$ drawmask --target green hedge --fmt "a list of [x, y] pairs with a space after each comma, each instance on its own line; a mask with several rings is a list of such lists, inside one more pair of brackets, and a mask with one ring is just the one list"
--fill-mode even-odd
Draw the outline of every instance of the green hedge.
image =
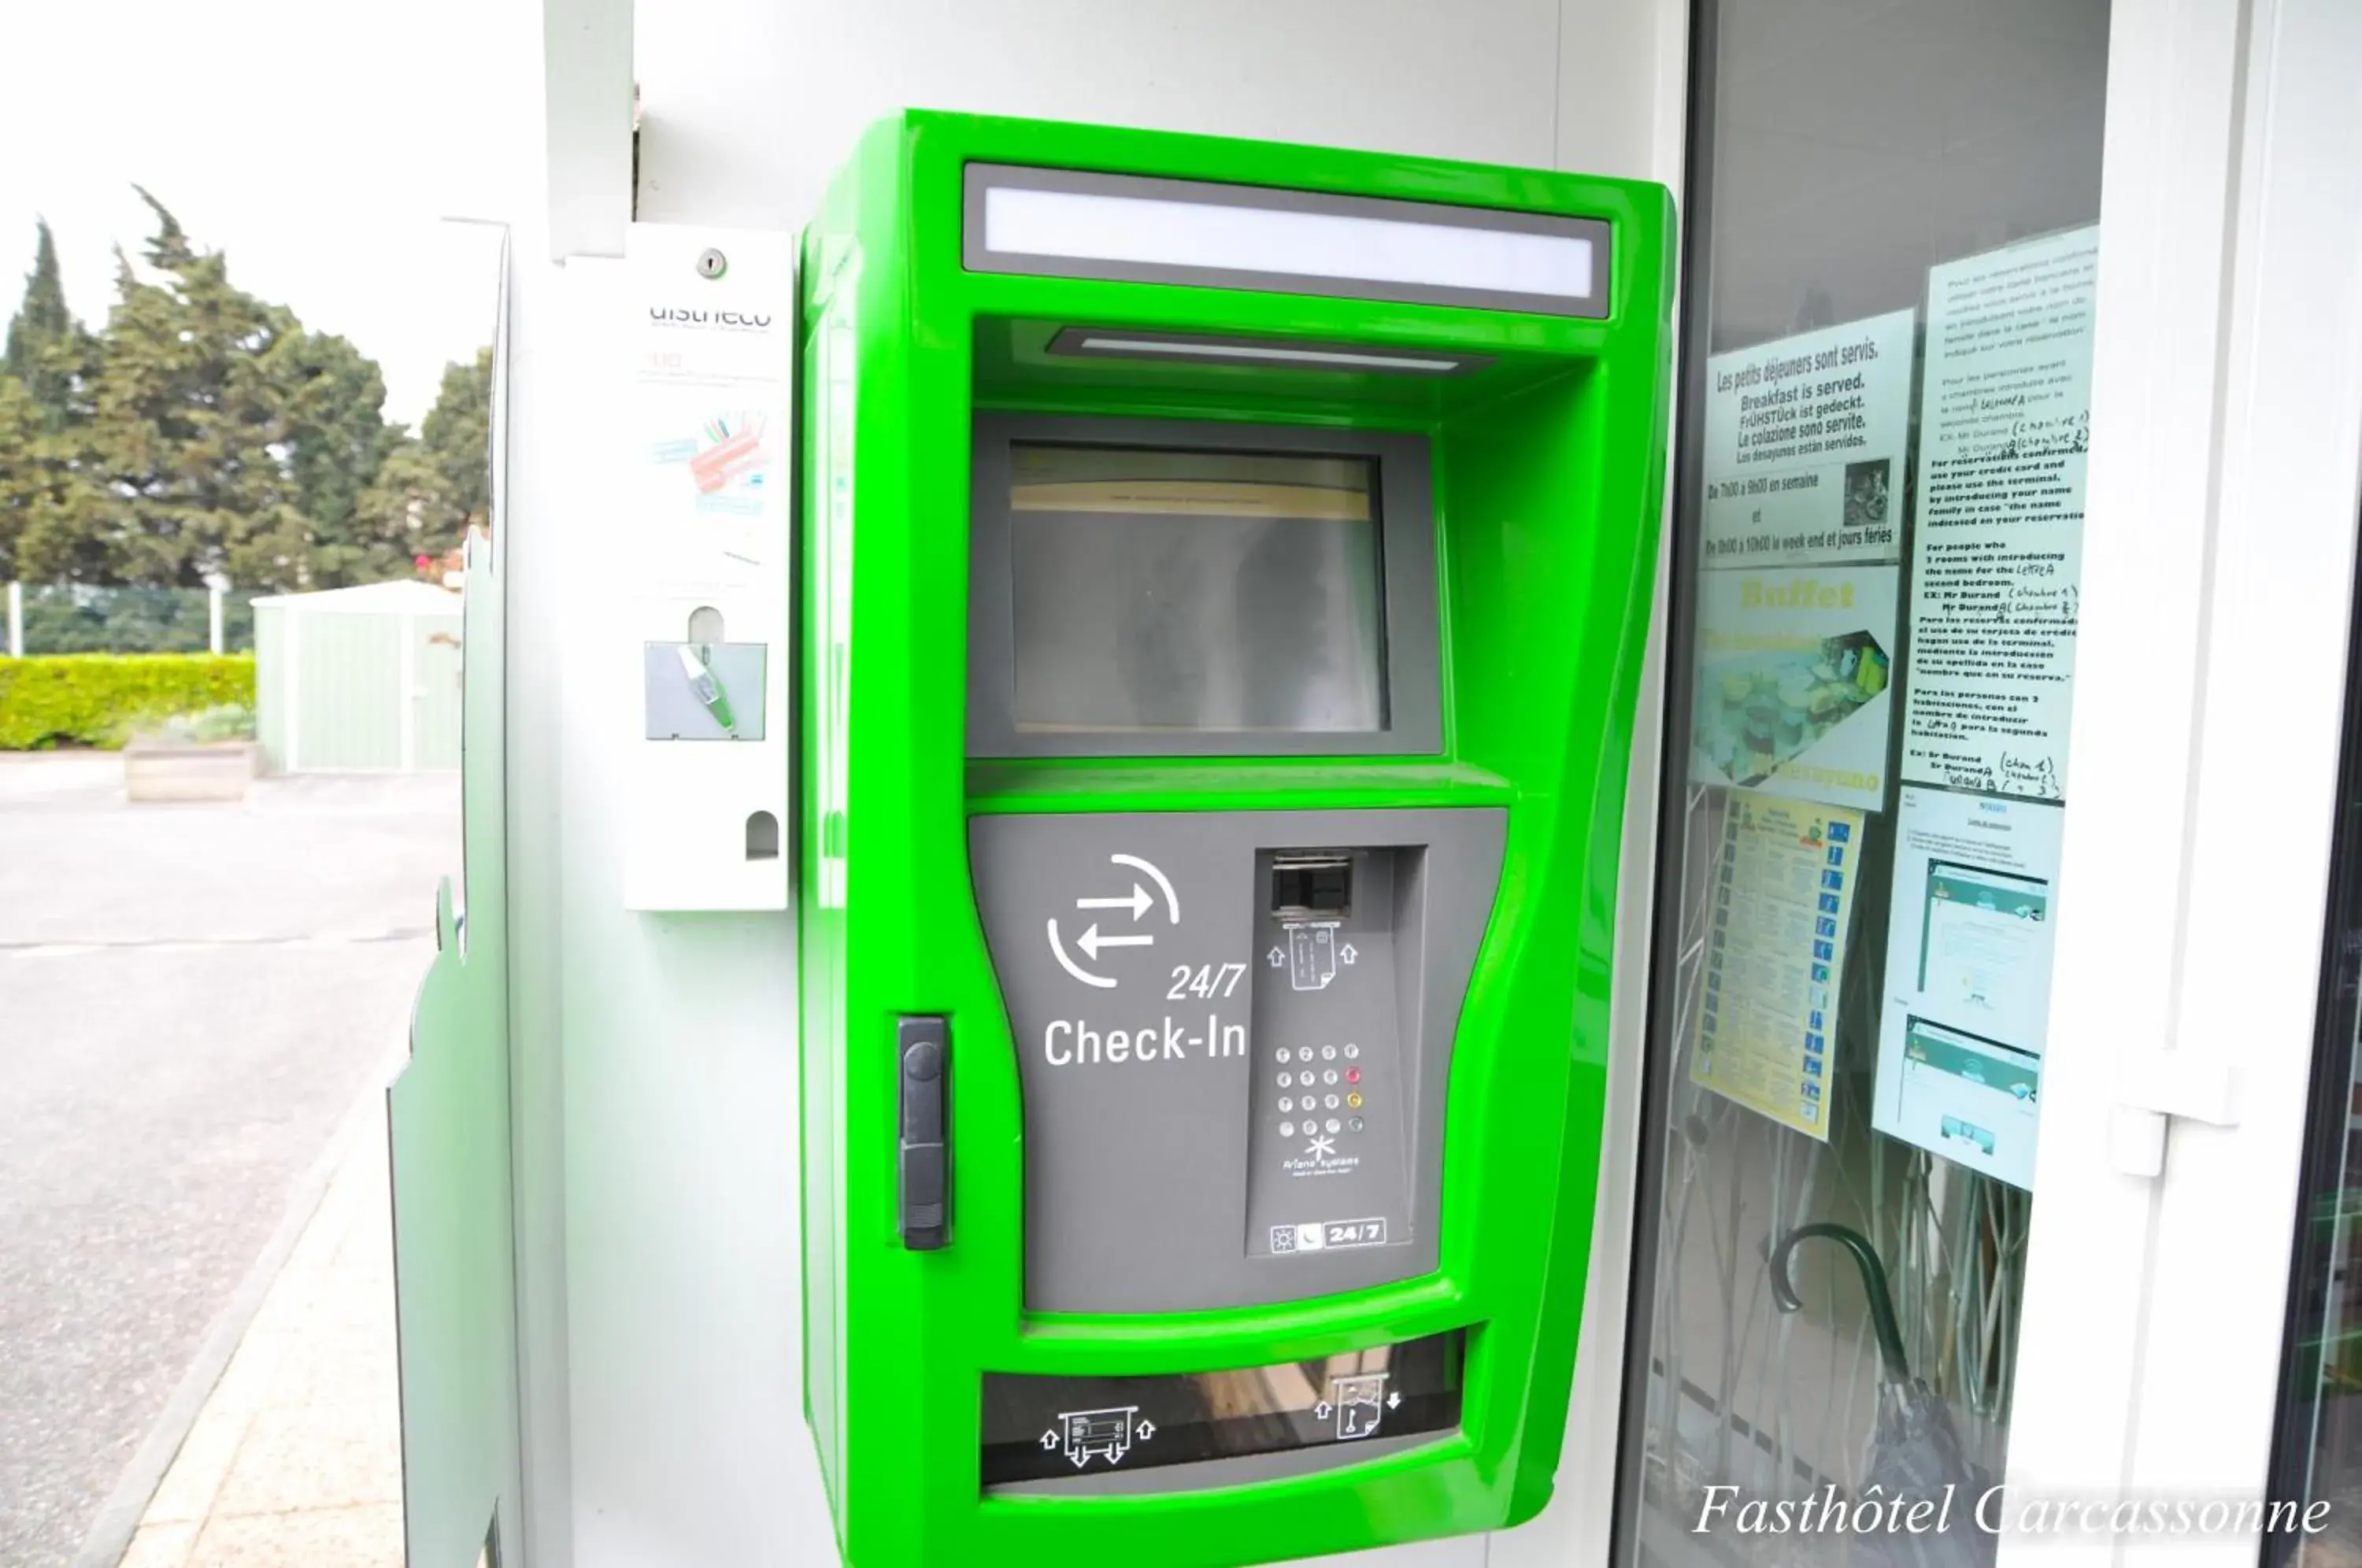
[[44, 749], [62, 745], [120, 746], [138, 723], [226, 705], [251, 705], [255, 698], [255, 662], [252, 655], [85, 655], [0, 658], [0, 750]]

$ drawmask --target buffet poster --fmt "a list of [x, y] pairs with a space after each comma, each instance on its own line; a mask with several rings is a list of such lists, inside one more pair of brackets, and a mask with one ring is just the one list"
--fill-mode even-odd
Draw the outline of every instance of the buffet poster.
[[1890, 676], [1898, 610], [1898, 569], [1893, 565], [1713, 570], [1700, 573], [1695, 702], [1692, 719], [1692, 776], [1696, 781], [1874, 812], [1882, 809], [1886, 790], [1891, 704]]
[[1905, 310], [1720, 354], [1709, 359], [1692, 775], [1699, 782], [1874, 812], [1883, 809], [1887, 785], [1892, 670], [1896, 646], [1915, 310]]

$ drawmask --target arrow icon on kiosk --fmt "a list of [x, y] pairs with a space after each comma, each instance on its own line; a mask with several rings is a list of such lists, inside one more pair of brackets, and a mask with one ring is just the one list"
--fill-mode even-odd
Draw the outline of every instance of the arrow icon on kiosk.
[[1101, 934], [1094, 922], [1076, 941], [1076, 945], [1082, 949], [1087, 956], [1095, 960], [1102, 948], [1124, 946], [1142, 946], [1153, 945], [1154, 939], [1152, 934], [1120, 936]]
[[1130, 896], [1121, 898], [1082, 898], [1076, 900], [1077, 909], [1129, 909], [1134, 921], [1141, 919], [1155, 900], [1143, 886], [1135, 881]]
[[[1169, 878], [1154, 864], [1140, 856], [1120, 853], [1109, 856], [1110, 864], [1129, 869], [1153, 885], [1162, 895], [1172, 925], [1180, 924], [1177, 894]], [[1137, 923], [1157, 901], [1142, 881], [1135, 879], [1128, 894], [1121, 897], [1084, 897], [1075, 900], [1077, 910], [1126, 910]], [[1067, 974], [1085, 984], [1098, 988], [1115, 988], [1120, 982], [1115, 977], [1093, 974], [1069, 956], [1060, 936], [1059, 920], [1054, 916], [1046, 922], [1046, 934], [1053, 955]], [[1153, 934], [1104, 935], [1095, 922], [1075, 941], [1087, 961], [1097, 962], [1105, 948], [1154, 945]]]

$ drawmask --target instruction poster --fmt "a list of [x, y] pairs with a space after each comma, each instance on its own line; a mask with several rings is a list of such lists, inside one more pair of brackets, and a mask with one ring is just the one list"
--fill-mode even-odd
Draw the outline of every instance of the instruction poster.
[[1877, 1130], [2021, 1187], [2030, 1187], [2050, 983], [2063, 808], [2058, 805], [1905, 786], [1901, 790], [1872, 1122]]
[[1924, 359], [1902, 779], [2048, 801], [2065, 800], [2085, 490], [2097, 229], [2088, 226], [1931, 269]]
[[1854, 879], [1864, 817], [1857, 812], [1735, 790], [1728, 798], [1716, 875], [1703, 994], [1691, 1044], [1691, 1077], [1694, 1083], [1820, 1141], [1827, 1142], [1833, 1080], [1830, 1071]]
[[1884, 809], [1892, 695], [1889, 685], [1898, 608], [1898, 567], [1875, 565], [1706, 571], [1699, 575], [1697, 671], [1693, 724], [1693, 777], [1699, 781], [1876, 812]]
[[1708, 364], [1701, 563], [1706, 569], [1842, 562], [1900, 561], [1903, 493], [1916, 311], [1904, 310], [1710, 358]]

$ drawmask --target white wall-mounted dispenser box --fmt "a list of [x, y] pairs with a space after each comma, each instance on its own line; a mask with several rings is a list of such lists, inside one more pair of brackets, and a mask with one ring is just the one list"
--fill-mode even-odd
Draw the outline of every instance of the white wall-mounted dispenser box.
[[632, 509], [630, 558], [613, 563], [625, 580], [623, 648], [611, 667], [634, 690], [616, 715], [631, 776], [624, 881], [625, 905], [639, 911], [785, 910], [789, 884], [793, 414], [796, 237], [788, 234], [635, 224], [626, 242], [624, 306], [633, 360], [617, 457], [631, 477], [616, 499]]

